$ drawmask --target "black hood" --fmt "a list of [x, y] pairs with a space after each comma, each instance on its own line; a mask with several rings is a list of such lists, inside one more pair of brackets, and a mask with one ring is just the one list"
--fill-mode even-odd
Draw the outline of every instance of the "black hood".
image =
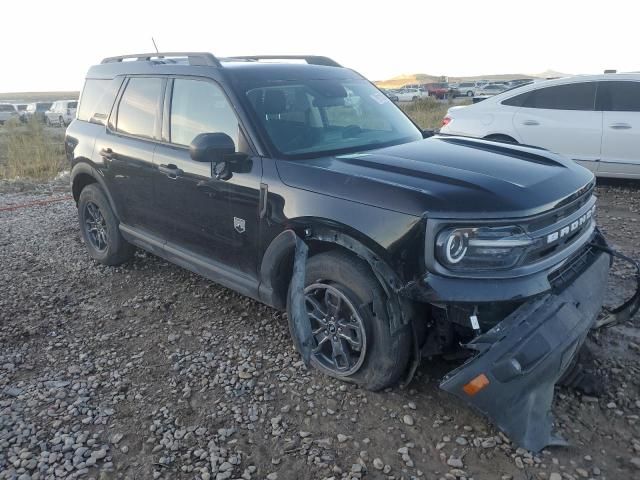
[[593, 173], [565, 158], [542, 149], [460, 137], [437, 136], [425, 140], [353, 154], [304, 160], [278, 162], [278, 170], [283, 182], [290, 186], [417, 216], [426, 214], [432, 217], [446, 217], [503, 218], [529, 216], [547, 211], [593, 182]]

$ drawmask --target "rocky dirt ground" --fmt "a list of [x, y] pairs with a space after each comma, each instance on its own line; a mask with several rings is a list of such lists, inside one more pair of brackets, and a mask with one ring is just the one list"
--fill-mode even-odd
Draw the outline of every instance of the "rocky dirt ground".
[[[132, 262], [118, 268], [101, 267], [88, 257], [78, 231], [75, 207], [64, 182], [41, 185], [0, 183], [0, 479], [88, 478], [111, 479], [344, 479], [348, 478], [427, 479], [640, 479], [640, 319], [592, 334], [589, 342], [595, 354], [604, 392], [598, 398], [559, 388], [554, 408], [559, 430], [571, 443], [568, 448], [551, 448], [536, 455], [513, 447], [507, 437], [437, 387], [439, 376], [453, 364], [424, 364], [408, 388], [371, 393], [306, 370], [292, 346], [284, 315], [141, 251]], [[629, 255], [640, 257], [640, 185], [599, 186], [600, 203], [598, 220], [614, 245]], [[608, 301], [614, 303], [630, 291], [632, 270], [616, 265], [608, 286]], [[34, 205], [43, 199], [60, 201]]]

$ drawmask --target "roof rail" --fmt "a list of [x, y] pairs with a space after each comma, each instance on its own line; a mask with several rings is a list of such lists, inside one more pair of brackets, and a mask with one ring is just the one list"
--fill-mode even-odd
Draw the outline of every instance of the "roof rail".
[[124, 55], [104, 58], [101, 62], [101, 64], [121, 62], [126, 59], [136, 59], [136, 61], [150, 61], [153, 59], [176, 58], [182, 58], [186, 57], [190, 65], [197, 66], [212, 66], [221, 67], [220, 61], [212, 54], [207, 52], [160, 52], [156, 53], [145, 53]]
[[307, 55], [260, 55], [258, 56], [236, 56], [228, 57], [228, 60], [260, 61], [261, 60], [305, 60], [308, 64], [338, 67], [343, 67], [331, 58], [325, 56]]

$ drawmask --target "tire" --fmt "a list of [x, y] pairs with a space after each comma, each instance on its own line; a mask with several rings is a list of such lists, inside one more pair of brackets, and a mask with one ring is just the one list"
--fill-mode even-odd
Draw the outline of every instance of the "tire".
[[466, 96], [468, 97], [472, 97], [474, 96], [474, 92], [472, 91], [467, 91], [467, 92]]
[[64, 121], [63, 117], [59, 117], [59, 124], [61, 127], [65, 127], [66, 125]]
[[52, 126], [52, 124], [48, 116], [45, 116], [45, 124], [48, 126]]
[[[411, 349], [411, 330], [408, 324], [392, 335], [390, 329], [386, 305], [387, 299], [379, 283], [365, 262], [347, 253], [339, 251], [329, 251], [309, 258], [306, 267], [305, 292], [305, 305], [310, 316], [312, 330], [318, 332], [315, 336], [311, 356], [311, 365], [325, 374], [354, 383], [373, 391], [380, 390], [396, 383], [405, 371]], [[292, 292], [290, 286], [287, 304], [289, 327], [296, 348], [300, 351], [300, 339], [296, 338], [294, 322], [290, 307]], [[336, 358], [331, 365], [331, 357], [335, 352], [334, 343], [340, 343], [345, 354], [339, 362]], [[331, 304], [341, 306], [333, 317], [335, 310], [327, 307]], [[324, 316], [326, 324], [315, 319]], [[341, 301], [336, 303], [337, 295], [342, 295]], [[316, 304], [322, 308], [316, 309]], [[326, 303], [327, 295], [330, 300]]]
[[505, 143], [518, 144], [518, 142], [513, 138], [507, 135], [497, 134], [495, 134], [484, 137], [484, 139], [499, 142]]
[[134, 252], [135, 248], [124, 239], [119, 230], [119, 221], [115, 215], [105, 195], [100, 187], [94, 183], [86, 186], [80, 193], [78, 204], [78, 217], [82, 235], [90, 256], [97, 261], [105, 265], [113, 266], [122, 264], [131, 258]]

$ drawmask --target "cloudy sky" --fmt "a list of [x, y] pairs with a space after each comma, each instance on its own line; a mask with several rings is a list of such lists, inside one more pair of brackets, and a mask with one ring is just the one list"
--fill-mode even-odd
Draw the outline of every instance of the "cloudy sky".
[[0, 92], [70, 90], [80, 90], [86, 69], [106, 56], [152, 51], [152, 35], [162, 51], [209, 51], [221, 56], [248, 54], [324, 54], [376, 81], [406, 73], [424, 73], [455, 76], [500, 73], [537, 73], [549, 69], [570, 73], [597, 73], [609, 67], [624, 71], [640, 71], [640, 59], [637, 53], [637, 2], [613, 0], [600, 3], [572, 0], [501, 1], [497, 2], [459, 0], [451, 2], [425, 0], [394, 2], [347, 0], [296, 1], [282, 0], [177, 1], [111, 0], [107, 2], [22, 0], [3, 2], [0, 50]]

